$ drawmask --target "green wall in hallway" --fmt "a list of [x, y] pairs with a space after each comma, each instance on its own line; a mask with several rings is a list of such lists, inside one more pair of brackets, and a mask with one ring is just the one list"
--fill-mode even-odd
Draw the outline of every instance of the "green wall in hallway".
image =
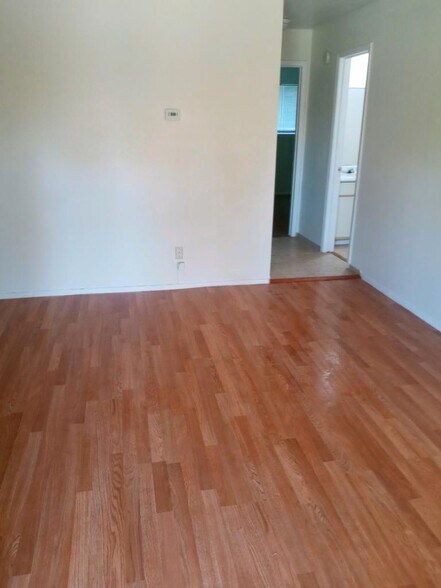
[[289, 194], [291, 193], [295, 144], [296, 134], [278, 134], [277, 143], [276, 175], [275, 190], [275, 194]]
[[[275, 186], [275, 194], [290, 194], [292, 190], [292, 183], [294, 156], [296, 138], [296, 134], [287, 134], [279, 133], [277, 141], [276, 179]], [[282, 67], [280, 75], [280, 85], [298, 85], [300, 80], [300, 69], [292, 67]]]
[[281, 67], [280, 85], [299, 85], [300, 77], [300, 69], [292, 67]]

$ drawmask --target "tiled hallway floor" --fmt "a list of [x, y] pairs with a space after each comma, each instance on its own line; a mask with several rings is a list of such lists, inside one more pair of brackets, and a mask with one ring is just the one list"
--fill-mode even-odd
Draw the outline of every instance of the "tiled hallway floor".
[[331, 253], [321, 253], [317, 246], [304, 238], [299, 236], [294, 238], [288, 237], [273, 238], [271, 273], [271, 279], [315, 277], [328, 277], [348, 275], [354, 275], [355, 272], [348, 267], [348, 264]]
[[349, 245], [336, 245], [334, 250], [334, 254], [338, 255], [341, 258], [346, 261], [349, 259]]

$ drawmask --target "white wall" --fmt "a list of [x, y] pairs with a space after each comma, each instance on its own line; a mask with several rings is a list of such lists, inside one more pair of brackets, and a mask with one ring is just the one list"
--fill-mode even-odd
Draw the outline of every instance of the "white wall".
[[340, 163], [344, 166], [357, 165], [360, 146], [360, 138], [362, 129], [364, 105], [364, 100], [365, 90], [358, 88], [349, 88], [348, 92], [343, 134], [341, 152], [341, 158]]
[[310, 63], [312, 55], [312, 39], [313, 33], [312, 29], [286, 29], [283, 31], [282, 50], [282, 60], [305, 61]]
[[[75, 0], [57, 3], [47, 0], [4, 1], [0, 7], [0, 126], [0, 296], [81, 291], [102, 291], [173, 286], [178, 282], [173, 246], [185, 247], [186, 270], [182, 280], [188, 284], [233, 283], [267, 281], [269, 276], [276, 139], [277, 102], [281, 38], [282, 0], [269, 3], [265, 0], [210, 0], [134, 0], [128, 3], [120, 0]], [[165, 107], [179, 107], [183, 113], [180, 123], [164, 122]]]
[[322, 57], [324, 50], [331, 50], [335, 55], [349, 52], [370, 42], [374, 42], [371, 83], [367, 107], [367, 126], [353, 241], [352, 264], [360, 269], [364, 278], [427, 321], [441, 329], [441, 121], [439, 59], [441, 52], [441, 3], [437, 0], [380, 0], [345, 17], [316, 29], [314, 33], [311, 96], [309, 112], [307, 154], [301, 226], [301, 233], [319, 244], [322, 229], [336, 74], [336, 59], [331, 66], [323, 65]]

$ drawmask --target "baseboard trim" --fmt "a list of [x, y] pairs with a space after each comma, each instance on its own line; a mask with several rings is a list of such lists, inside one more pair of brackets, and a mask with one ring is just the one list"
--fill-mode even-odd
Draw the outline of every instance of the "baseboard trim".
[[100, 288], [91, 288], [64, 290], [13, 291], [0, 293], [0, 300], [29, 298], [52, 297], [78, 295], [106, 294], [127, 293], [158, 291], [180, 290], [200, 288], [235, 286], [258, 285], [269, 285], [269, 279], [245, 279], [243, 280], [221, 280], [205, 282], [158, 284], [143, 285]]
[[284, 278], [275, 278], [270, 280], [271, 285], [272, 284], [301, 283], [306, 282], [312, 282], [335, 281], [354, 280], [361, 279], [361, 276], [358, 274], [349, 274], [347, 275], [333, 276], [311, 277]]

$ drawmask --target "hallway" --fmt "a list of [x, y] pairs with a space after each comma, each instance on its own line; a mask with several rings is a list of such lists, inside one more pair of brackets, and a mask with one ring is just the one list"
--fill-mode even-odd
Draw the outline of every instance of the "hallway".
[[273, 243], [271, 273], [271, 279], [323, 278], [348, 276], [347, 278], [358, 275], [354, 271], [350, 269], [347, 263], [332, 253], [321, 253], [320, 248], [300, 235], [294, 238], [288, 237], [273, 238]]

